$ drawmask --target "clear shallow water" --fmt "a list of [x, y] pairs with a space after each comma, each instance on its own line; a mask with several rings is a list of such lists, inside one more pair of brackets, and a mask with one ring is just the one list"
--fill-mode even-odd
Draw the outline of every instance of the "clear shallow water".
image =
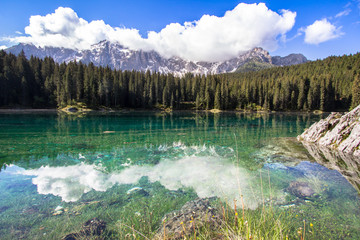
[[[284, 210], [299, 207], [299, 214], [307, 221], [318, 223], [318, 230], [328, 231], [327, 236], [338, 238], [358, 239], [360, 222], [359, 199], [357, 190], [340, 173], [317, 164], [303, 146], [292, 139], [322, 116], [287, 114], [268, 114], [264, 115], [227, 113], [219, 114], [172, 113], [136, 113], [113, 113], [95, 114], [79, 117], [51, 113], [37, 114], [0, 114], [0, 233], [1, 239], [36, 238], [56, 239], [78, 229], [81, 224], [93, 217], [105, 219], [108, 223], [108, 228], [116, 231], [119, 227], [119, 220], [142, 231], [155, 231], [165, 213], [178, 209], [186, 202], [197, 197], [218, 197], [222, 200], [231, 202], [243, 195], [246, 208], [255, 209], [264, 204], [271, 203]], [[289, 188], [290, 182], [306, 182], [318, 197], [304, 200], [294, 195]], [[132, 193], [133, 187], [141, 188], [146, 192]], [[147, 215], [151, 217], [146, 226], [141, 222]], [[335, 226], [326, 227], [328, 219]], [[56, 214], [58, 206], [62, 210]]]

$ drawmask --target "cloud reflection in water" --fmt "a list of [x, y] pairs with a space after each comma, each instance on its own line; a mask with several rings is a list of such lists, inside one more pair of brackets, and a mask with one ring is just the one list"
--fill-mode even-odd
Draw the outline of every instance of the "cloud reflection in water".
[[163, 160], [159, 164], [152, 166], [145, 166], [133, 165], [119, 172], [105, 173], [100, 168], [95, 165], [90, 165], [83, 163], [76, 165], [64, 167], [44, 167], [34, 170], [24, 170], [22, 174], [35, 176], [32, 181], [36, 185], [40, 194], [52, 194], [61, 197], [64, 202], [71, 202], [79, 200], [83, 194], [91, 190], [100, 191], [105, 191], [116, 184], [136, 184], [142, 176], [147, 176], [150, 182], [159, 182], [169, 190], [176, 190], [183, 187], [190, 187], [194, 189], [199, 197], [208, 197], [217, 196], [230, 201], [234, 199], [239, 199], [240, 193], [240, 189], [244, 196], [246, 207], [251, 208], [256, 208], [260, 201], [255, 196], [256, 189], [252, 189], [249, 185], [251, 177], [246, 170], [235, 166], [230, 162], [218, 157], [210, 156], [204, 157], [192, 156], [188, 156], [177, 160]]

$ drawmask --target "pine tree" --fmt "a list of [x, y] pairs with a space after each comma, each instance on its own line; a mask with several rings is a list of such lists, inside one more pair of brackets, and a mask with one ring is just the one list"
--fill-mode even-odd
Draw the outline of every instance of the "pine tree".
[[226, 82], [227, 81], [221, 81], [221, 90], [220, 88], [221, 100], [222, 100], [221, 103], [222, 108], [220, 109], [227, 109], [229, 104], [228, 91], [228, 86]]
[[28, 84], [26, 79], [25, 76], [22, 76], [21, 83], [21, 104], [24, 106], [28, 106], [30, 102], [28, 89]]
[[296, 101], [297, 99], [295, 91], [294, 90], [291, 92], [290, 101], [290, 106], [289, 106], [291, 110], [295, 110], [297, 106], [297, 101]]
[[168, 107], [169, 106], [168, 101], [169, 103], [168, 98], [168, 91], [166, 87], [165, 87], [163, 91], [162, 103], [164, 107]]
[[84, 72], [83, 65], [81, 62], [77, 64], [76, 69], [77, 67], [74, 78], [75, 84], [74, 84], [76, 88], [76, 100], [79, 101], [83, 99], [84, 85]]
[[62, 82], [64, 82], [65, 100], [66, 104], [71, 104], [73, 87], [73, 72], [71, 67], [71, 63], [69, 63], [66, 68], [64, 78], [63, 76], [64, 81]]
[[269, 109], [268, 96], [266, 93], [264, 100], [263, 108], [266, 110], [268, 110]]
[[217, 109], [222, 109], [221, 106], [221, 101], [220, 88], [220, 84], [218, 84], [216, 88], [215, 95], [214, 104], [214, 108]]
[[90, 106], [105, 105], [109, 107], [116, 106], [137, 108], [138, 107], [151, 107], [157, 103], [164, 103], [164, 106], [172, 106], [179, 109], [181, 101], [193, 101], [198, 109], [209, 109], [213, 107], [223, 109], [233, 109], [251, 104], [261, 105], [266, 108], [278, 110], [289, 110], [294, 109], [303, 110], [316, 109], [331, 110], [335, 108], [356, 107], [359, 102], [359, 88], [360, 54], [356, 54], [352, 56], [332, 57], [319, 61], [288, 67], [267, 69], [262, 71], [247, 73], [238, 73], [219, 75], [200, 75], [186, 74], [182, 79], [169, 74], [129, 71], [118, 71], [102, 67], [96, 67], [91, 63], [87, 65], [74, 62], [57, 64], [50, 58], [40, 59], [32, 56], [28, 61], [23, 52], [16, 56], [0, 50], [0, 106], [22, 105], [27, 104], [34, 107], [62, 105], [76, 101], [84, 101]]
[[357, 74], [354, 79], [353, 83], [352, 84], [352, 96], [351, 109], [355, 108], [356, 107], [360, 104], [360, 78], [359, 74]]
[[312, 110], [313, 108], [313, 101], [314, 103], [313, 98], [313, 90], [310, 88], [308, 92], [307, 99], [307, 106], [308, 110]]
[[199, 110], [201, 107], [200, 96], [201, 95], [197, 94], [195, 104], [197, 110]]
[[175, 100], [173, 92], [171, 95], [170, 105], [171, 109], [173, 109], [175, 104]]
[[206, 91], [205, 89], [205, 109], [207, 110], [211, 109], [211, 102], [209, 90], [208, 88]]
[[280, 87], [277, 83], [277, 87], [276, 87], [273, 99], [273, 105], [275, 110], [278, 110], [280, 107], [281, 103], [280, 100], [281, 102], [280, 97]]
[[298, 110], [302, 110], [303, 107], [305, 102], [306, 96], [305, 80], [301, 80], [300, 82], [299, 89], [299, 94], [297, 100], [297, 108]]
[[326, 94], [327, 94], [326, 92], [325, 79], [321, 79], [320, 90], [320, 109], [321, 111], [325, 111], [326, 105], [325, 107], [326, 103]]

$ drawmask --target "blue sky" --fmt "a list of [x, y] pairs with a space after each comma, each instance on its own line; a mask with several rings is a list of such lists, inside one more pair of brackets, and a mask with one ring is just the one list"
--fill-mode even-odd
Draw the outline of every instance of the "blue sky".
[[[0, 46], [11, 46], [20, 41], [34, 41], [39, 45], [58, 45], [67, 42], [73, 46], [81, 49], [102, 38], [117, 39], [124, 45], [130, 48], [141, 48], [147, 50], [156, 50], [166, 56], [176, 55], [193, 60], [223, 60], [251, 47], [255, 44], [260, 45], [270, 51], [271, 55], [279, 55], [283, 56], [292, 53], [302, 53], [310, 59], [324, 58], [331, 55], [353, 54], [359, 52], [360, 26], [360, 0], [338, 1], [310, 1], [306, 0], [298, 1], [260, 1], [266, 4], [261, 6], [259, 1], [194, 0], [170, 1], [151, 0], [131, 1], [113, 0], [109, 1], [81, 0], [66, 1], [62, 0], [42, 1], [38, 0], [0, 0]], [[73, 17], [70, 24], [65, 21], [66, 17], [76, 15], [80, 21], [81, 27], [75, 26], [74, 31], [81, 32], [86, 39], [68, 34], [69, 29], [62, 28], [54, 36], [53, 29], [42, 27], [52, 20], [44, 17], [49, 14], [54, 15], [55, 23], [60, 22], [67, 26], [78, 20]], [[33, 24], [29, 22], [30, 17], [40, 14], [41, 18], [34, 19]], [[257, 4], [254, 8], [240, 3]], [[232, 13], [226, 19], [223, 14], [228, 11]], [[268, 18], [262, 18], [261, 13], [269, 14]], [[186, 26], [184, 22], [191, 22], [192, 26]], [[39, 30], [48, 32], [40, 36]], [[54, 13], [60, 6], [65, 8], [60, 10]], [[91, 37], [89, 33], [94, 33], [97, 37]], [[286, 15], [281, 9], [289, 10]], [[25, 35], [25, 27], [30, 25], [28, 29]], [[103, 20], [102, 24], [94, 21]], [[65, 39], [60, 41], [60, 35]], [[203, 16], [210, 15], [209, 19]], [[152, 36], [148, 35], [151, 30]], [[210, 33], [212, 26], [214, 30]]]

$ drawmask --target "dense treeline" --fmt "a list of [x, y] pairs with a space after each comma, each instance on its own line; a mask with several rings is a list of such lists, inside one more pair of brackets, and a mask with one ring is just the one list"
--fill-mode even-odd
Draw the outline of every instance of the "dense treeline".
[[[338, 57], [331, 56], [325, 59], [287, 67], [273, 68], [257, 72], [238, 74], [228, 74], [229, 81], [239, 85], [235, 89], [242, 89], [239, 95], [245, 103], [255, 103], [276, 110], [311, 110], [318, 109], [322, 110], [347, 109], [352, 103], [352, 107], [357, 106], [360, 102], [359, 87], [360, 59], [360, 54]], [[353, 99], [353, 95], [358, 97]]]
[[0, 50], [0, 107], [13, 107], [18, 106], [38, 108], [43, 107], [57, 107], [81, 101], [91, 107], [104, 106], [114, 108], [141, 108], [170, 107], [177, 109], [192, 106], [197, 109], [231, 109], [260, 108], [275, 110], [321, 110], [346, 109], [353, 105], [359, 104], [360, 98], [359, 92], [360, 54], [338, 57], [330, 57], [325, 59], [294, 66], [273, 68], [255, 72], [203, 76], [188, 74], [180, 78], [169, 74], [129, 71], [113, 70], [108, 67], [96, 67], [92, 64], [85, 65], [80, 62], [56, 63], [50, 58], [40, 59], [36, 57], [26, 58], [23, 52], [16, 56]]

